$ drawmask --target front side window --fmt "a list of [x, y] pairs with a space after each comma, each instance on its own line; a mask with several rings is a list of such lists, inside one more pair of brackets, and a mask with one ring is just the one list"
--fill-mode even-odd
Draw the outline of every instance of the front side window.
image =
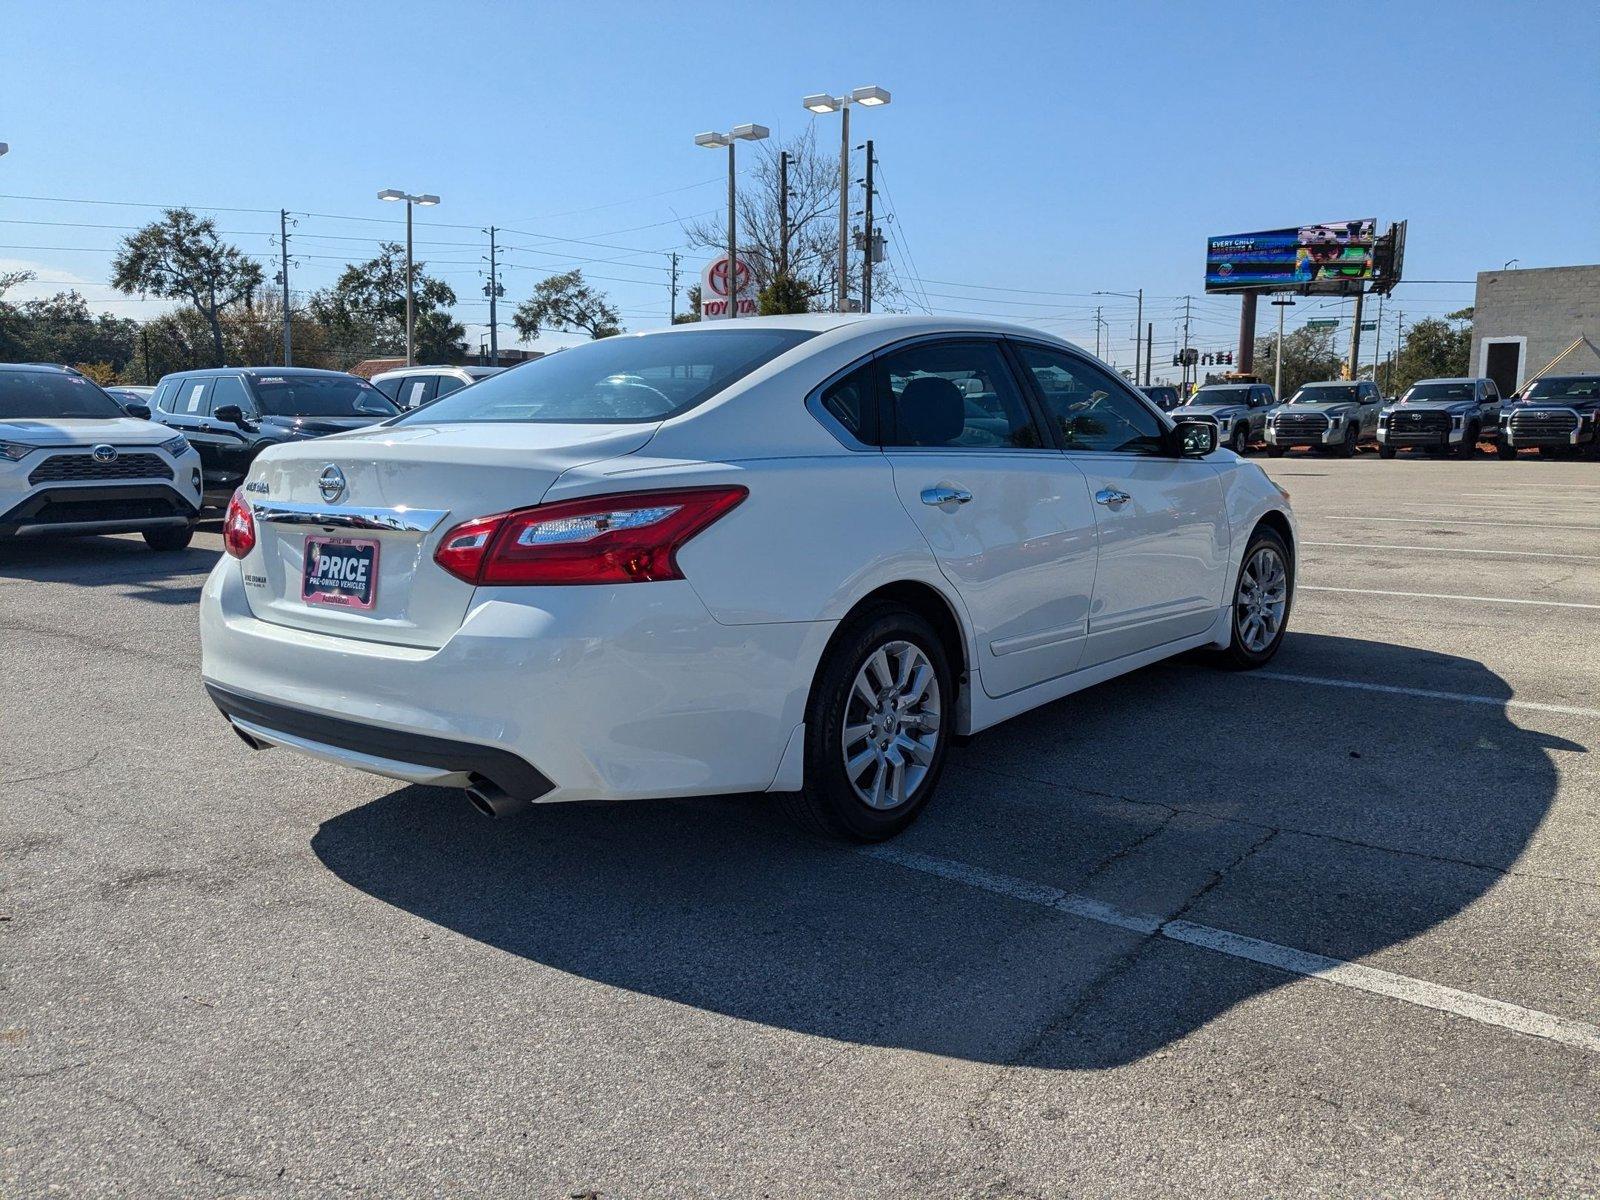
[[81, 376], [50, 371], [10, 370], [0, 369], [0, 419], [106, 419], [122, 417], [126, 414], [113, 398], [91, 381]]
[[558, 351], [483, 380], [402, 418], [402, 422], [644, 423], [662, 421], [688, 411], [815, 335], [808, 331], [766, 328], [684, 330], [642, 335], [619, 335]]
[[289, 418], [312, 417], [350, 417], [365, 416], [380, 419], [395, 415], [398, 410], [390, 399], [366, 381], [356, 377], [336, 374], [320, 375], [257, 375], [252, 378], [251, 385], [264, 414]]
[[246, 416], [253, 414], [253, 407], [241, 381], [235, 376], [223, 376], [214, 381], [212, 393], [210, 411], [214, 413], [221, 408], [229, 405], [238, 406]]
[[886, 446], [985, 449], [1040, 449], [1044, 443], [998, 344], [988, 341], [923, 343], [883, 356], [879, 361], [880, 378], [886, 383], [891, 427], [884, 432]]
[[1163, 426], [1154, 414], [1101, 369], [1073, 355], [1032, 346], [1020, 346], [1019, 355], [1038, 384], [1047, 414], [1067, 450], [1152, 454], [1164, 453]]

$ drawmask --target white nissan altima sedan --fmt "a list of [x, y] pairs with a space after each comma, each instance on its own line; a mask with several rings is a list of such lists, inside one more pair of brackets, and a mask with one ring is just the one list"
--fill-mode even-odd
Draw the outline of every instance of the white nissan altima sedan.
[[1293, 595], [1296, 534], [1286, 495], [1253, 464], [1217, 447], [1211, 422], [1173, 422], [1111, 369], [1075, 347], [1028, 328], [932, 318], [805, 315], [742, 320], [610, 338], [552, 354], [371, 429], [271, 448], [258, 457], [226, 514], [224, 556], [206, 582], [202, 606], [203, 678], [216, 705], [252, 748], [282, 747], [401, 780], [464, 788], [477, 807], [498, 816], [535, 802], [769, 792], [815, 830], [863, 841], [891, 836], [911, 821], [935, 791], [951, 739], [1183, 651], [1210, 646], [1223, 666], [1258, 667], [1279, 649]]

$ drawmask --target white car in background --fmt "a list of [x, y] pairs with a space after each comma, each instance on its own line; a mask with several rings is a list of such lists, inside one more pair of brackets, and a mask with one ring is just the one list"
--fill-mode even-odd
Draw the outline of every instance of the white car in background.
[[932, 318], [801, 315], [696, 325], [588, 343], [528, 364], [376, 428], [264, 451], [228, 509], [223, 557], [205, 584], [201, 612], [204, 681], [219, 709], [251, 747], [279, 746], [410, 782], [464, 787], [477, 807], [498, 815], [534, 802], [772, 791], [811, 828], [863, 841], [887, 837], [907, 825], [933, 793], [951, 740], [1136, 668], [1203, 646], [1234, 667], [1260, 666], [1278, 650], [1292, 599], [1296, 537], [1286, 495], [1254, 465], [1217, 449], [1214, 421], [1173, 422], [1102, 362], [1035, 329]]
[[415, 409], [478, 381], [501, 373], [510, 368], [486, 366], [418, 366], [393, 369], [373, 376], [370, 382], [403, 410]]
[[184, 437], [157, 423], [127, 415], [122, 405], [84, 375], [63, 366], [0, 364], [0, 543], [13, 539], [129, 532], [140, 532], [151, 549], [169, 551], [188, 546], [200, 505], [201, 474], [198, 454]]

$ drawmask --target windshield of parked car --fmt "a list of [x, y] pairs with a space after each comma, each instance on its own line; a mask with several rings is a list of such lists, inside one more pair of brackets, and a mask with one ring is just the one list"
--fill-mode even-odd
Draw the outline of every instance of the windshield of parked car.
[[0, 370], [0, 419], [51, 419], [58, 418], [105, 419], [122, 417], [126, 414], [113, 398], [87, 378], [50, 371]]
[[1523, 390], [1522, 399], [1593, 399], [1600, 395], [1600, 374], [1575, 377], [1548, 377], [1533, 382]]
[[1356, 384], [1327, 384], [1325, 385], [1309, 385], [1298, 390], [1289, 400], [1289, 404], [1319, 404], [1345, 402], [1355, 402], [1358, 398], [1358, 389]]
[[1471, 381], [1437, 382], [1416, 384], [1402, 396], [1400, 403], [1423, 401], [1452, 400], [1471, 400], [1475, 398], [1475, 384]]
[[566, 423], [628, 423], [661, 421], [689, 410], [814, 334], [790, 329], [752, 328], [683, 331], [646, 335], [620, 335], [564, 349], [480, 381], [408, 415], [400, 423], [507, 422]]
[[1192, 405], [1228, 405], [1247, 404], [1250, 393], [1250, 385], [1227, 385], [1229, 386], [1203, 387], [1197, 391], [1189, 402]]
[[392, 416], [400, 411], [390, 399], [369, 383], [355, 376], [327, 375], [262, 375], [251, 378], [251, 384], [264, 415], [287, 417], [344, 417], [369, 416], [377, 420]]

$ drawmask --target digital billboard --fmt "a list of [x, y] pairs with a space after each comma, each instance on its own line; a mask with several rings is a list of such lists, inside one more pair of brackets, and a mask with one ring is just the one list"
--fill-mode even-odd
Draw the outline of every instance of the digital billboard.
[[1208, 238], [1205, 288], [1208, 293], [1273, 288], [1335, 291], [1358, 288], [1373, 277], [1376, 218], [1370, 218]]

